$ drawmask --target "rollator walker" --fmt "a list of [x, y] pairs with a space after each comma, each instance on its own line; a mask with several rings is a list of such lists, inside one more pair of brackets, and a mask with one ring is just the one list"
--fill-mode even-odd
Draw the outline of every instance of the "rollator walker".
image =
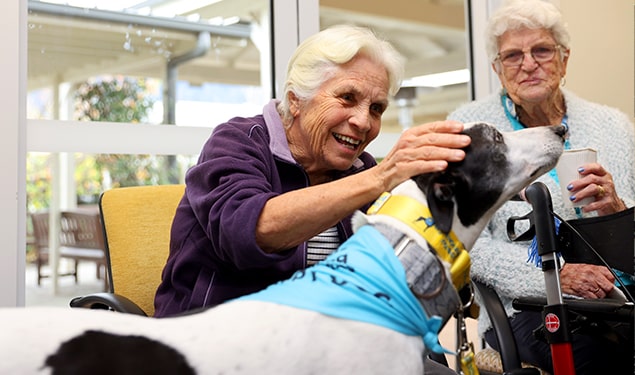
[[[529, 214], [533, 216], [530, 220], [535, 228], [538, 254], [541, 258], [546, 290], [546, 302], [540, 298], [515, 299], [513, 303], [514, 308], [521, 310], [542, 310], [544, 335], [551, 348], [554, 375], [575, 375], [575, 370], [571, 343], [572, 329], [570, 317], [572, 312], [602, 318], [607, 318], [625, 322], [633, 325], [635, 315], [633, 311], [634, 304], [633, 297], [621, 281], [619, 281], [624, 289], [627, 301], [611, 300], [593, 300], [563, 299], [559, 270], [561, 266], [558, 254], [562, 251], [557, 238], [554, 218], [558, 216], [553, 211], [551, 197], [547, 188], [543, 183], [535, 182], [525, 190], [525, 197], [534, 210]], [[610, 266], [596, 250], [584, 238], [575, 228], [569, 226], [601, 262], [615, 274], [616, 280], [620, 280]], [[632, 209], [629, 209], [630, 221], [622, 219], [632, 229], [634, 224], [633, 219]], [[564, 225], [568, 225], [564, 220], [560, 220], [560, 229]], [[633, 230], [629, 231], [626, 235], [633, 235]], [[610, 239], [607, 233], [607, 242]], [[625, 231], [621, 229], [623, 235]], [[635, 363], [635, 347], [634, 358]]]

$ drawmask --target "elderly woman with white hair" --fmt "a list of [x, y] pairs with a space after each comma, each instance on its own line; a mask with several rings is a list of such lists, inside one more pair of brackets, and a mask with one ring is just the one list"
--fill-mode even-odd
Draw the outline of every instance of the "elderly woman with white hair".
[[[265, 288], [325, 258], [352, 234], [350, 218], [355, 211], [367, 207], [384, 192], [415, 175], [443, 170], [448, 163], [462, 160], [471, 138], [461, 134], [463, 124], [452, 121], [442, 121], [416, 126], [405, 131], [389, 153], [379, 164], [364, 150], [379, 134], [382, 117], [391, 97], [399, 90], [403, 72], [403, 59], [389, 43], [378, 38], [369, 29], [349, 26], [337, 26], [319, 32], [302, 43], [289, 61], [287, 78], [281, 100], [274, 99], [264, 107], [262, 114], [251, 117], [237, 117], [217, 126], [203, 148], [198, 163], [187, 172], [184, 196], [177, 209], [172, 228], [170, 252], [155, 299], [156, 317], [175, 315], [193, 309], [212, 306]], [[426, 374], [434, 368], [427, 366]]]
[[[593, 148], [597, 150], [597, 162], [578, 166], [581, 178], [566, 182], [570, 196], [563, 196], [555, 173], [544, 175], [538, 180], [547, 186], [552, 197], [554, 211], [566, 220], [593, 215], [605, 215], [625, 210], [635, 203], [635, 143], [634, 128], [628, 117], [618, 110], [584, 100], [564, 89], [567, 66], [571, 53], [570, 38], [559, 10], [551, 3], [541, 0], [505, 1], [489, 20], [486, 30], [486, 45], [488, 57], [502, 85], [502, 90], [486, 98], [463, 105], [449, 115], [449, 119], [466, 122], [480, 120], [496, 124], [500, 130], [509, 131], [538, 126], [564, 125], [569, 129], [565, 148]], [[539, 312], [520, 312], [512, 310], [512, 300], [521, 296], [545, 296], [544, 275], [536, 265], [528, 261], [528, 241], [512, 243], [508, 238], [506, 225], [509, 217], [526, 215], [532, 208], [525, 202], [509, 202], [498, 211], [472, 250], [472, 274], [474, 278], [494, 288], [504, 303], [519, 346], [521, 360], [538, 366], [553, 373], [550, 346], [534, 337], [533, 332], [542, 322]], [[577, 374], [597, 374], [606, 368], [607, 361], [625, 370], [614, 373], [632, 373], [633, 345], [621, 345], [588, 336], [574, 335], [573, 347]], [[604, 266], [565, 263], [560, 272], [561, 287], [566, 294], [585, 298], [603, 298], [614, 289], [615, 278]], [[482, 311], [479, 320], [479, 331], [493, 348], [498, 348], [487, 314]], [[590, 197], [592, 202], [580, 208], [574, 208], [569, 202], [577, 202]], [[627, 284], [633, 284], [633, 275], [621, 274], [621, 279]], [[632, 248], [615, 250], [633, 252]]]

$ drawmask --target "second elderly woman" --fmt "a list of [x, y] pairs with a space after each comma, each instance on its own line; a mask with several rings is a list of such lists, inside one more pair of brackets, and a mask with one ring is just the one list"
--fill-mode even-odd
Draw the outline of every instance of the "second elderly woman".
[[[624, 210], [635, 203], [635, 171], [633, 167], [635, 144], [634, 127], [625, 114], [615, 109], [584, 100], [563, 88], [571, 51], [569, 34], [558, 9], [546, 0], [513, 0], [504, 2], [488, 21], [486, 32], [487, 54], [502, 85], [501, 91], [481, 100], [467, 104], [450, 114], [449, 118], [466, 122], [480, 120], [495, 123], [501, 131], [511, 131], [528, 127], [557, 125], [562, 124], [568, 127], [568, 139], [565, 148], [593, 148], [597, 150], [597, 162], [578, 166], [581, 178], [566, 182], [570, 195], [562, 196], [556, 173], [547, 174], [537, 179], [547, 186], [551, 193], [554, 211], [566, 220], [591, 215], [605, 215]], [[522, 296], [545, 296], [545, 281], [541, 269], [527, 261], [529, 242], [511, 242], [507, 235], [507, 220], [512, 216], [520, 217], [532, 210], [527, 202], [508, 202], [497, 212], [484, 232], [471, 251], [473, 277], [494, 288], [504, 304], [518, 344], [521, 360], [536, 365], [553, 374], [550, 346], [535, 337], [533, 331], [542, 324], [541, 312], [515, 311], [512, 307], [512, 300]], [[632, 373], [633, 346], [617, 344], [583, 335], [574, 335], [573, 348], [577, 375], [603, 373], [608, 363], [623, 369], [614, 373]], [[603, 298], [613, 290], [615, 279], [608, 269], [599, 265], [565, 263], [560, 272], [562, 291], [569, 295], [586, 298]], [[498, 347], [488, 316], [482, 309], [479, 318], [479, 331], [491, 346]], [[565, 203], [576, 202], [589, 197], [592, 202], [577, 210]], [[629, 281], [632, 275], [623, 275], [625, 281]], [[614, 250], [633, 252], [632, 248]]]

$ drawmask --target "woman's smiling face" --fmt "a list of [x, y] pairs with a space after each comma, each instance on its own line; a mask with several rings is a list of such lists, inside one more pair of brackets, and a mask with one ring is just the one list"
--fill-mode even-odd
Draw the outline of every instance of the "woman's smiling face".
[[363, 151], [368, 144], [378, 136], [381, 125], [381, 117], [388, 104], [389, 81], [386, 68], [361, 55], [334, 70], [333, 75], [323, 83], [312, 98], [304, 102], [300, 102], [295, 98], [291, 100], [291, 111], [294, 115], [294, 120], [288, 131], [288, 138], [291, 151], [296, 160], [302, 165], [309, 174], [318, 176], [327, 174], [333, 170], [347, 170]]

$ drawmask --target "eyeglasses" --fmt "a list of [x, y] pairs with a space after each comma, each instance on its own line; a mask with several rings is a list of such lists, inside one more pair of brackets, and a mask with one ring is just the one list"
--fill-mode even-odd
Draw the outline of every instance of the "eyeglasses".
[[[564, 48], [559, 45], [540, 45], [531, 47], [530, 53], [535, 62], [539, 64], [550, 62], [554, 58], [556, 51], [561, 50]], [[494, 61], [500, 61], [503, 66], [508, 67], [519, 67], [523, 62], [526, 54], [526, 50], [513, 49], [499, 52]]]

